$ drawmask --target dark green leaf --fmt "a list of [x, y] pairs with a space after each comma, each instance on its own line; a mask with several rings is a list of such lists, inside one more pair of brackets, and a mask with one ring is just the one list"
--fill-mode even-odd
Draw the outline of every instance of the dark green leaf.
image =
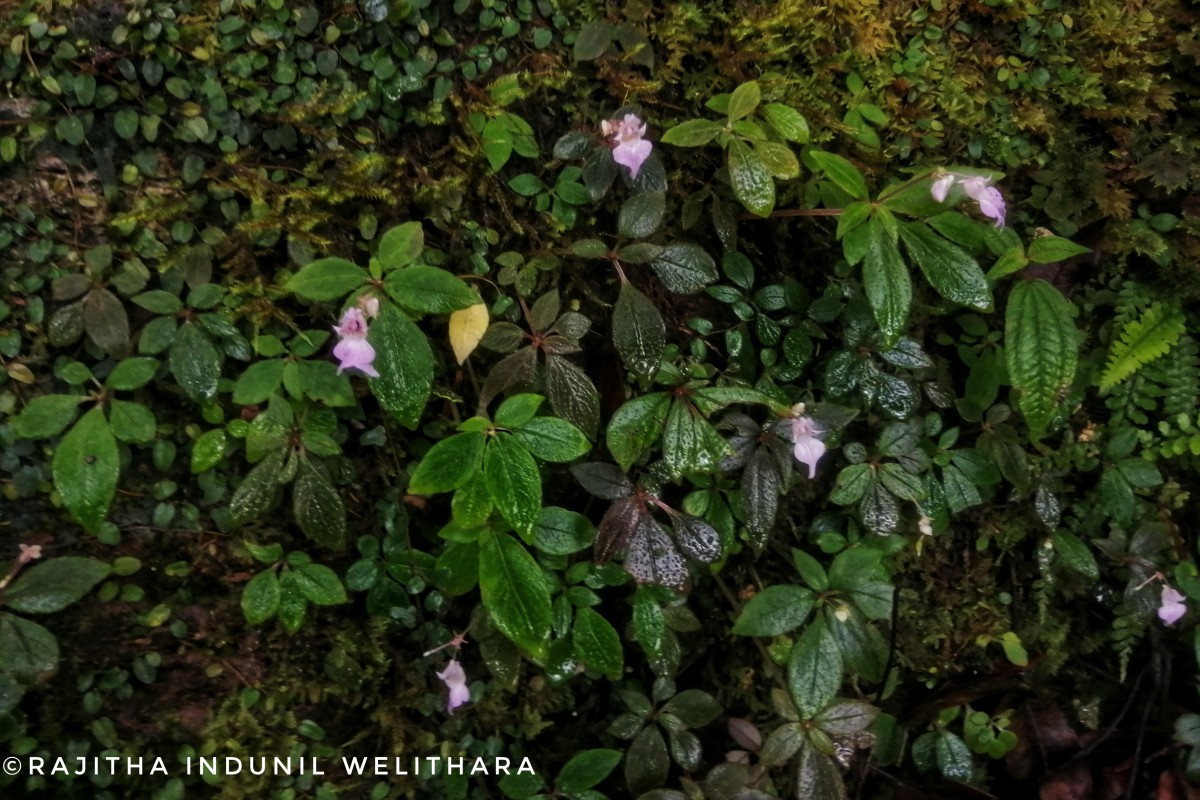
[[342, 604], [349, 601], [341, 582], [336, 573], [328, 567], [314, 563], [306, 563], [293, 568], [290, 573], [296, 586], [304, 597], [313, 604], [325, 606]]
[[64, 505], [75, 519], [89, 532], [95, 532], [103, 521], [116, 490], [120, 466], [119, 452], [116, 440], [102, 410], [94, 408], [85, 414], [63, 438], [54, 454], [52, 465], [53, 479]]
[[610, 623], [597, 612], [589, 608], [580, 608], [576, 613], [575, 623], [572, 634], [576, 656], [591, 668], [603, 673], [613, 680], [619, 679], [624, 666], [623, 653], [620, 637]]
[[1075, 256], [1090, 252], [1089, 248], [1074, 243], [1064, 238], [1052, 235], [1034, 238], [1028, 249], [1028, 257], [1030, 261], [1040, 264], [1048, 264], [1062, 261]]
[[912, 298], [912, 286], [907, 266], [902, 259], [896, 245], [878, 216], [872, 216], [868, 224], [870, 237], [863, 264], [863, 275], [864, 287], [873, 312], [887, 343], [895, 343], [905, 330]]
[[156, 359], [139, 357], [124, 359], [116, 365], [105, 381], [107, 388], [119, 391], [128, 391], [140, 388], [152, 379], [160, 364]]
[[858, 169], [846, 159], [838, 155], [821, 151], [814, 150], [807, 153], [812, 159], [834, 184], [855, 199], [864, 200], [868, 198], [868, 193], [866, 183]]
[[49, 438], [58, 434], [75, 420], [78, 405], [90, 399], [86, 396], [74, 395], [40, 395], [32, 399], [19, 415], [12, 420], [12, 426], [15, 433], [22, 438], [37, 439]]
[[0, 612], [0, 674], [7, 674], [22, 684], [31, 685], [44, 681], [56, 671], [59, 658], [59, 648], [55, 636], [43, 626], [12, 614]]
[[916, 222], [901, 222], [899, 228], [900, 236], [911, 258], [920, 268], [930, 283], [940, 295], [954, 302], [982, 311], [991, 311], [993, 302], [990, 288], [977, 262], [965, 251], [951, 242], [939, 236], [924, 223]]
[[252, 625], [260, 624], [274, 616], [280, 606], [280, 590], [278, 578], [274, 569], [269, 569], [255, 575], [244, 587], [241, 599], [241, 605], [245, 619]]
[[841, 685], [842, 673], [842, 658], [836, 642], [828, 630], [823, 619], [818, 618], [802, 633], [793, 646], [788, 667], [788, 683], [793, 700], [804, 718], [811, 719], [827, 706]]
[[65, 556], [36, 564], [23, 573], [4, 593], [3, 602], [6, 607], [25, 613], [46, 614], [60, 611], [85, 596], [93, 587], [110, 574], [111, 565], [86, 557]]
[[711, 282], [717, 280], [718, 276], [715, 263], [709, 254], [697, 245], [690, 243], [675, 243], [662, 248], [649, 263], [668, 290], [681, 294], [695, 293]]
[[249, 472], [231, 498], [229, 507], [231, 520], [234, 525], [241, 525], [260, 516], [267, 511], [274, 499], [286, 454], [283, 448], [272, 450]]
[[1077, 345], [1073, 306], [1054, 286], [1044, 280], [1020, 281], [1014, 288], [1009, 298], [1006, 319], [1005, 343], [1008, 366], [1013, 387], [1019, 394], [1020, 407], [1035, 438], [1041, 437], [1059, 407], [1059, 395], [1068, 389], [1074, 377], [1077, 359]]
[[234, 386], [233, 402], [240, 405], [262, 404], [272, 395], [276, 393], [282, 380], [285, 362], [280, 359], [269, 359], [253, 363], [239, 377]]
[[293, 492], [293, 510], [298, 526], [311, 539], [323, 546], [335, 550], [343, 549], [346, 542], [346, 514], [343, 502], [338, 492], [329, 481], [325, 474], [316, 468], [306, 456], [300, 460]]
[[553, 555], [569, 555], [591, 546], [596, 534], [595, 528], [587, 518], [576, 512], [553, 506], [541, 509], [534, 531], [533, 544], [539, 551]]
[[671, 404], [663, 433], [663, 454], [665, 462], [673, 475], [689, 472], [711, 470], [728, 451], [728, 443], [690, 402], [676, 401]]
[[84, 329], [94, 342], [109, 355], [121, 357], [128, 353], [130, 334], [128, 317], [123, 305], [116, 295], [106, 289], [94, 289], [86, 295], [83, 301], [83, 321]]
[[222, 357], [207, 334], [203, 332], [195, 322], [190, 321], [183, 324], [177, 332], [169, 354], [169, 363], [172, 374], [189, 398], [198, 403], [206, 402], [215, 396], [220, 376]]
[[814, 604], [813, 593], [807, 588], [789, 585], [778, 585], [768, 587], [753, 597], [743, 608], [732, 630], [734, 634], [749, 636], [777, 636], [788, 632], [802, 625], [811, 612]]
[[622, 751], [607, 749], [593, 749], [577, 753], [564, 765], [555, 782], [558, 791], [568, 794], [583, 792], [593, 787], [606, 778], [621, 760]]
[[775, 183], [770, 171], [757, 154], [741, 141], [735, 139], [730, 142], [727, 154], [727, 169], [734, 194], [747, 210], [761, 217], [768, 217], [774, 209], [775, 201]]
[[1054, 549], [1063, 565], [1069, 569], [1092, 581], [1098, 580], [1100, 576], [1098, 565], [1093, 554], [1086, 544], [1073, 534], [1064, 530], [1056, 531], [1052, 538]]
[[665, 324], [657, 308], [643, 293], [628, 283], [622, 283], [612, 318], [614, 344], [627, 368], [640, 378], [650, 378], [658, 369], [666, 341]]
[[618, 234], [623, 238], [640, 239], [650, 236], [660, 227], [665, 211], [665, 194], [661, 192], [650, 192], [632, 196], [621, 206], [618, 222]]
[[587, 373], [561, 356], [547, 354], [546, 359], [546, 394], [555, 413], [580, 429], [589, 438], [595, 438], [599, 425], [600, 409], [598, 392]]
[[637, 735], [627, 752], [625, 768], [625, 781], [630, 796], [637, 796], [645, 792], [662, 787], [667, 778], [670, 762], [666, 744], [657, 726], [649, 725]]
[[153, 414], [148, 407], [141, 404], [114, 399], [110, 402], [109, 420], [112, 433], [119, 442], [145, 444], [155, 439], [157, 423]]
[[569, 422], [553, 417], [537, 417], [511, 432], [532, 455], [544, 461], [557, 462], [567, 462], [579, 457], [591, 449], [590, 443], [581, 431]]

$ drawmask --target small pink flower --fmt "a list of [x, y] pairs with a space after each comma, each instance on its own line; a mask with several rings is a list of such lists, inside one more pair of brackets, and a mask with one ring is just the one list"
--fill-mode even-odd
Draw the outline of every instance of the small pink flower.
[[934, 181], [931, 187], [931, 195], [939, 203], [945, 201], [949, 191], [955, 182], [955, 178], [954, 174], [945, 174]]
[[377, 317], [379, 313], [380, 305], [378, 297], [373, 294], [364, 294], [359, 297], [357, 301], [357, 306], [365, 315], [369, 319], [373, 319]]
[[339, 360], [338, 375], [346, 369], [357, 368], [370, 377], [380, 377], [372, 364], [376, 354], [374, 349], [367, 339], [368, 328], [362, 310], [356, 307], [351, 307], [344, 312], [339, 325], [332, 329], [342, 338], [333, 349], [333, 356]]
[[470, 701], [470, 692], [466, 682], [466, 676], [462, 667], [456, 659], [452, 659], [448, 664], [445, 670], [436, 673], [449, 690], [447, 706], [447, 712], [452, 714], [456, 708], [465, 704]]
[[1163, 585], [1161, 593], [1161, 605], [1157, 612], [1160, 619], [1165, 625], [1172, 625], [1185, 615], [1186, 610], [1185, 595], [1167, 585]]
[[938, 202], [945, 202], [951, 187], [957, 183], [971, 199], [977, 203], [982, 215], [995, 221], [996, 228], [1003, 227], [1005, 222], [1006, 206], [1003, 196], [997, 188], [991, 185], [991, 179], [980, 176], [971, 176], [954, 173], [947, 173], [935, 179], [930, 188], [931, 197]]
[[793, 444], [793, 454], [797, 461], [808, 466], [810, 479], [815, 478], [817, 463], [826, 451], [826, 446], [818, 437], [822, 432], [816, 423], [812, 418], [804, 416], [796, 416], [791, 421], [791, 429]]
[[636, 178], [643, 164], [652, 151], [652, 143], [644, 139], [647, 127], [635, 114], [626, 114], [623, 120], [603, 121], [601, 126], [603, 134], [614, 140], [613, 157], [615, 162], [629, 168], [631, 178]]
[[42, 547], [39, 545], [27, 545], [21, 542], [19, 545], [20, 553], [18, 557], [18, 564], [23, 565], [42, 558]]

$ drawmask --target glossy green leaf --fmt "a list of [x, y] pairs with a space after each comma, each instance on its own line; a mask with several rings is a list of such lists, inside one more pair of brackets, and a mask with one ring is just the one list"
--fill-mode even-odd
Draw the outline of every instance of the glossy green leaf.
[[665, 324], [656, 306], [640, 291], [628, 283], [622, 283], [612, 317], [614, 344], [627, 368], [639, 377], [649, 378], [657, 371], [666, 341]]
[[112, 571], [109, 564], [91, 558], [72, 556], [65, 556], [38, 563], [28, 569], [4, 592], [3, 602], [6, 607], [23, 613], [44, 614], [57, 612], [80, 600]]
[[695, 147], [707, 144], [715, 139], [725, 128], [718, 123], [709, 120], [696, 119], [686, 121], [675, 126], [664, 132], [660, 140], [662, 143], [682, 147]]
[[568, 794], [574, 794], [591, 789], [605, 779], [621, 760], [623, 754], [620, 750], [604, 749], [593, 749], [577, 753], [567, 762], [559, 773], [555, 783], [559, 791]]
[[671, 405], [663, 432], [663, 457], [672, 474], [711, 470], [721, 458], [728, 454], [729, 444], [690, 402], [675, 401]]
[[842, 674], [842, 657], [836, 642], [822, 619], [818, 618], [804, 630], [793, 646], [788, 666], [788, 683], [793, 700], [804, 718], [812, 719], [823, 709], [835, 695], [841, 684]]
[[120, 465], [118, 446], [110, 426], [101, 409], [93, 408], [64, 436], [54, 454], [52, 468], [54, 483], [64, 505], [75, 519], [89, 532], [95, 532], [103, 521], [116, 491]]
[[270, 508], [275, 496], [286, 453], [283, 448], [272, 450], [249, 472], [235, 491], [230, 501], [229, 509], [231, 520], [235, 525], [242, 525], [260, 516]]
[[488, 532], [481, 537], [479, 578], [482, 600], [497, 628], [512, 641], [528, 650], [538, 652], [549, 637], [552, 619], [550, 594], [540, 568], [519, 541], [508, 535]]
[[618, 220], [618, 234], [623, 238], [639, 239], [652, 235], [660, 227], [665, 211], [665, 194], [661, 192], [650, 192], [636, 195], [625, 201], [620, 210]]
[[429, 450], [418, 464], [409, 483], [408, 492], [415, 495], [427, 495], [457, 490], [480, 471], [487, 436], [480, 432], [466, 432], [451, 436], [438, 442]]
[[38, 623], [24, 619], [16, 615], [0, 612], [0, 674], [7, 674], [22, 684], [32, 685], [46, 680], [56, 671], [59, 658], [59, 647], [54, 635]]
[[603, 673], [613, 680], [620, 678], [624, 666], [623, 653], [620, 636], [610, 623], [601, 615], [590, 608], [581, 608], [577, 610], [572, 635], [576, 655], [589, 667]]
[[727, 114], [728, 122], [731, 124], [753, 113], [758, 107], [761, 100], [761, 90], [756, 81], [749, 81], [738, 86], [730, 95]]
[[888, 344], [894, 343], [905, 332], [912, 298], [912, 287], [908, 268], [901, 257], [898, 249], [879, 216], [873, 216], [868, 223], [869, 240], [863, 263], [863, 280], [866, 293], [876, 320]]
[[511, 432], [532, 455], [544, 461], [557, 462], [567, 462], [576, 459], [591, 449], [591, 444], [581, 431], [569, 422], [555, 417], [537, 417]]
[[268, 569], [255, 575], [244, 587], [241, 599], [241, 606], [246, 621], [252, 625], [261, 624], [276, 614], [280, 604], [280, 590], [278, 578], [274, 569]]
[[347, 603], [348, 599], [340, 579], [332, 569], [323, 565], [314, 563], [305, 563], [291, 569], [290, 573], [295, 584], [305, 599], [316, 605], [328, 606]]
[[901, 222], [899, 226], [900, 237], [911, 258], [920, 268], [929, 282], [940, 295], [954, 302], [982, 311], [990, 311], [993, 303], [990, 287], [978, 263], [965, 251], [957, 245], [938, 235], [922, 222]]
[[393, 300], [405, 308], [421, 313], [446, 314], [480, 303], [480, 296], [464, 282], [446, 270], [420, 265], [416, 265], [389, 273], [383, 286]]
[[415, 428], [423, 413], [433, 384], [433, 354], [425, 334], [401, 311], [389, 303], [382, 303], [379, 316], [370, 326], [368, 338], [377, 353], [373, 364], [381, 376], [369, 382], [371, 389], [382, 406], [407, 428]]
[[708, 284], [718, 279], [718, 275], [715, 262], [709, 254], [696, 244], [688, 243], [674, 243], [661, 248], [651, 260], [650, 265], [666, 288], [673, 292], [681, 294], [693, 294]]
[[505, 433], [497, 433], [486, 446], [483, 461], [484, 477], [490, 496], [503, 517], [525, 540], [531, 540], [534, 526], [540, 513], [542, 491], [541, 478], [536, 463], [531, 455], [513, 435]]
[[1075, 373], [1078, 348], [1074, 323], [1074, 307], [1054, 286], [1043, 280], [1021, 281], [1014, 288], [1009, 298], [1006, 319], [1005, 342], [1009, 372], [1014, 389], [1018, 392], [1019, 404], [1034, 437], [1038, 438], [1044, 433], [1060, 403], [1060, 395], [1069, 388]]
[[110, 401], [109, 414], [109, 423], [113, 434], [119, 442], [145, 444], [155, 439], [157, 422], [151, 410], [143, 404], [114, 399]]
[[774, 180], [769, 169], [749, 146], [739, 140], [732, 140], [727, 151], [727, 168], [731, 185], [737, 198], [747, 210], [761, 217], [768, 217], [774, 209], [776, 197]]
[[842, 156], [817, 150], [812, 150], [808, 154], [817, 165], [835, 185], [855, 199], [864, 200], [868, 198], [867, 185], [860, 172], [853, 164]]
[[176, 333], [169, 355], [169, 364], [172, 375], [190, 399], [199, 403], [207, 402], [215, 396], [220, 378], [222, 358], [208, 335], [201, 330], [197, 323], [189, 321], [183, 324]]
[[192, 474], [198, 474], [216, 466], [225, 455], [227, 444], [225, 430], [215, 429], [206, 432], [197, 439], [193, 445], [190, 464]]
[[803, 624], [811, 612], [814, 604], [813, 592], [807, 588], [789, 585], [777, 585], [768, 587], [754, 596], [743, 608], [732, 630], [734, 634], [749, 636], [777, 636], [793, 630]]
[[105, 380], [105, 384], [108, 388], [119, 391], [131, 391], [142, 387], [152, 379], [160, 364], [158, 360], [152, 358], [137, 357], [124, 359], [117, 364]]
[[1092, 251], [1088, 248], [1074, 243], [1064, 238], [1051, 235], [1049, 236], [1040, 236], [1033, 239], [1028, 248], [1028, 259], [1034, 263], [1041, 264], [1047, 264], [1059, 262]]
[[293, 491], [293, 512], [299, 527], [310, 539], [325, 547], [335, 550], [343, 549], [346, 542], [346, 511], [340, 495], [330, 482], [327, 476], [306, 457], [300, 459]]

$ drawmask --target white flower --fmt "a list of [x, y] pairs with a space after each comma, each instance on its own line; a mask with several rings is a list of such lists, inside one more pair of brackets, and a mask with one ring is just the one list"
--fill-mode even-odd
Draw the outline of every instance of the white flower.
[[43, 554], [41, 545], [27, 545], [21, 542], [19, 545], [20, 553], [18, 557], [18, 563], [23, 565], [41, 558]]
[[945, 201], [949, 191], [955, 181], [955, 174], [945, 174], [934, 181], [931, 187], [931, 195], [939, 203]]

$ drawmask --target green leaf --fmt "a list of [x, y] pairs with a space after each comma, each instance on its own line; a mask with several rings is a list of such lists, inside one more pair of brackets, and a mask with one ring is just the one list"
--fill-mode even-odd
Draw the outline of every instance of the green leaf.
[[727, 168], [731, 185], [735, 195], [746, 209], [761, 217], [768, 217], [774, 209], [775, 201], [775, 184], [769, 169], [747, 145], [739, 140], [732, 140], [727, 151]]
[[547, 353], [546, 360], [546, 394], [555, 413], [562, 417], [583, 431], [590, 438], [594, 438], [599, 427], [600, 413], [600, 400], [598, 390], [584, 371], [563, 357]]
[[408, 493], [416, 495], [428, 495], [457, 490], [468, 482], [481, 468], [487, 436], [480, 432], [465, 432], [449, 437], [438, 442], [428, 451], [416, 467], [409, 484]]
[[1161, 303], [1155, 303], [1142, 312], [1138, 318], [1129, 320], [1111, 344], [1106, 367], [1100, 381], [1100, 389], [1106, 390], [1125, 380], [1143, 366], [1168, 353], [1186, 330], [1186, 317], [1178, 308]]
[[753, 150], [758, 159], [765, 165], [772, 176], [777, 179], [788, 180], [798, 177], [800, 168], [798, 160], [792, 150], [786, 145], [777, 142], [763, 141], [754, 142]]
[[1130, 485], [1136, 488], [1150, 488], [1161, 485], [1163, 481], [1162, 475], [1156, 466], [1151, 462], [1141, 458], [1129, 458], [1121, 461], [1116, 465], [1118, 470]]
[[530, 540], [541, 508], [542, 484], [536, 461], [512, 434], [497, 433], [487, 445], [483, 460], [484, 477], [490, 496], [503, 517], [524, 539]]
[[670, 758], [664, 739], [657, 725], [647, 725], [635, 738], [627, 751], [624, 774], [629, 796], [636, 797], [664, 785], [670, 768]]
[[308, 457], [300, 458], [293, 493], [293, 510], [298, 526], [311, 539], [323, 546], [335, 550], [343, 549], [346, 542], [346, 514], [344, 505], [339, 493], [332, 485], [324, 473], [317, 469]]
[[0, 674], [8, 674], [21, 684], [33, 685], [44, 681], [56, 671], [59, 658], [59, 648], [55, 636], [41, 625], [12, 614], [0, 612]]
[[260, 404], [276, 393], [283, 378], [284, 366], [285, 362], [280, 359], [270, 359], [252, 363], [234, 384], [233, 402], [240, 405]]
[[723, 709], [720, 703], [711, 695], [704, 691], [693, 689], [688, 689], [677, 694], [666, 703], [661, 710], [661, 714], [671, 714], [690, 728], [702, 727], [710, 723], [722, 714]]
[[727, 115], [729, 125], [749, 115], [755, 111], [761, 102], [761, 90], [756, 81], [751, 81], [739, 85], [730, 95]]
[[271, 451], [248, 473], [232, 496], [229, 508], [232, 523], [237, 527], [260, 516], [268, 510], [275, 496], [287, 450], [280, 448]]
[[863, 701], [845, 701], [829, 706], [815, 718], [814, 723], [817, 728], [834, 737], [847, 737], [869, 729], [879, 713], [879, 709]]
[[329, 301], [341, 298], [368, 282], [370, 277], [365, 269], [345, 259], [330, 257], [310, 262], [289, 279], [285, 286], [287, 290], [306, 300], [313, 301]]
[[192, 474], [198, 474], [216, 466], [225, 455], [227, 444], [226, 432], [221, 429], [214, 429], [202, 434], [193, 445], [190, 466]]
[[627, 368], [639, 378], [650, 378], [658, 369], [666, 342], [665, 324], [656, 306], [640, 291], [628, 283], [622, 283], [612, 316], [614, 344]]
[[792, 697], [803, 718], [812, 719], [827, 706], [841, 685], [842, 673], [842, 660], [840, 651], [835, 640], [828, 630], [822, 618], [818, 617], [801, 635], [793, 645], [788, 667], [788, 683]]
[[690, 402], [674, 401], [671, 406], [663, 433], [663, 457], [673, 476], [686, 472], [707, 471], [713, 469], [718, 461], [727, 454], [729, 447], [728, 443]]
[[57, 435], [75, 420], [78, 406], [90, 398], [79, 395], [59, 395], [53, 394], [34, 397], [18, 416], [12, 420], [12, 427], [17, 436], [30, 439], [44, 439]]
[[110, 403], [109, 416], [110, 427], [117, 440], [126, 443], [144, 444], [155, 440], [157, 423], [153, 414], [149, 408], [142, 404], [113, 399]]
[[509, 535], [486, 532], [481, 538], [479, 577], [482, 600], [497, 628], [513, 642], [535, 653], [541, 650], [549, 636], [552, 621], [550, 593], [540, 568], [521, 544]]
[[1030, 244], [1028, 248], [1028, 257], [1030, 261], [1040, 264], [1048, 264], [1062, 261], [1075, 256], [1090, 252], [1089, 248], [1081, 246], [1061, 237], [1051, 235], [1036, 237]]
[[872, 216], [869, 222], [869, 240], [863, 264], [863, 278], [865, 290], [876, 320], [884, 336], [886, 345], [893, 345], [905, 331], [912, 298], [912, 289], [909, 271], [883, 221], [879, 216]]
[[306, 619], [308, 602], [301, 590], [294, 570], [287, 570], [279, 578], [280, 599], [277, 611], [278, 618], [285, 631], [289, 633], [294, 633], [300, 629]]
[[301, 594], [312, 604], [326, 606], [342, 604], [349, 602], [344, 587], [336, 573], [328, 567], [314, 563], [307, 563], [293, 568], [290, 573]]
[[818, 749], [811, 740], [806, 740], [802, 745], [797, 763], [796, 780], [796, 796], [816, 800], [845, 800], [848, 796], [840, 769], [831, 757]]
[[280, 602], [280, 588], [278, 579], [274, 569], [269, 569], [255, 575], [244, 587], [241, 599], [241, 605], [245, 619], [252, 625], [261, 624], [275, 615], [279, 608]]
[[718, 279], [716, 265], [711, 256], [695, 243], [675, 243], [661, 248], [651, 260], [650, 265], [663, 283], [670, 291], [682, 294], [690, 294], [698, 291], [706, 285]]
[[380, 241], [378, 256], [381, 265], [388, 270], [406, 267], [420, 257], [424, 249], [424, 237], [421, 222], [412, 221], [391, 228], [384, 234]]
[[664, 391], [635, 397], [624, 404], [614, 413], [606, 431], [606, 442], [610, 452], [622, 471], [626, 471], [662, 434], [671, 406], [670, 395]]
[[1100, 576], [1098, 565], [1093, 554], [1086, 544], [1072, 533], [1061, 529], [1053, 535], [1052, 540], [1055, 552], [1063, 566], [1092, 581], [1098, 580]]
[[577, 610], [572, 636], [576, 655], [591, 668], [603, 673], [613, 680], [620, 678], [624, 666], [623, 653], [620, 636], [610, 623], [599, 613], [589, 608], [581, 608]]
[[564, 765], [555, 782], [557, 790], [565, 794], [573, 794], [583, 792], [597, 785], [607, 777], [620, 761], [623, 755], [621, 751], [609, 749], [593, 749], [577, 753]]
[[872, 468], [867, 464], [855, 464], [843, 468], [838, 474], [834, 487], [829, 496], [830, 501], [839, 505], [850, 505], [858, 502], [864, 494], [872, 479]]
[[110, 355], [120, 357], [126, 355], [129, 348], [130, 334], [128, 316], [120, 299], [107, 289], [93, 289], [83, 299], [83, 322], [85, 331], [100, 348]]
[[627, 200], [620, 209], [618, 223], [618, 234], [624, 238], [638, 239], [650, 236], [660, 227], [665, 211], [665, 194], [661, 192], [649, 192], [635, 195]]
[[808, 124], [804, 116], [798, 111], [784, 104], [768, 103], [762, 107], [762, 112], [767, 121], [782, 138], [800, 144], [806, 144], [809, 140], [810, 133]]
[[391, 297], [402, 306], [420, 313], [445, 314], [480, 303], [479, 295], [463, 281], [445, 270], [433, 267], [417, 265], [391, 272], [385, 280], [384, 287]]
[[569, 462], [582, 455], [591, 449], [591, 444], [581, 431], [569, 422], [555, 417], [537, 417], [511, 432], [532, 455], [544, 461], [557, 462]]
[[937, 765], [943, 776], [950, 779], [963, 782], [969, 781], [972, 775], [972, 757], [969, 749], [963, 740], [954, 734], [939, 730], [935, 748]]
[[1052, 285], [1043, 280], [1018, 282], [1010, 295], [1007, 308], [1005, 341], [1008, 366], [1013, 387], [1018, 392], [1019, 404], [1034, 437], [1041, 438], [1059, 405], [1059, 396], [1069, 388], [1074, 377], [1077, 360], [1077, 347], [1073, 305]]
[[152, 379], [160, 364], [158, 360], [152, 358], [139, 357], [124, 359], [116, 365], [105, 381], [106, 386], [111, 389], [119, 391], [130, 391], [140, 388]]
[[595, 538], [596, 531], [590, 520], [581, 514], [559, 507], [552, 506], [541, 509], [534, 531], [533, 546], [541, 552], [553, 555], [568, 555], [590, 547]]
[[411, 429], [416, 427], [423, 413], [432, 388], [433, 376], [433, 354], [426, 337], [407, 315], [389, 303], [382, 303], [379, 318], [370, 326], [368, 337], [376, 352], [374, 365], [381, 377], [370, 381], [370, 387], [382, 406], [403, 425]]
[[892, 463], [887, 463], [882, 465], [877, 474], [881, 483], [890, 493], [903, 500], [918, 501], [924, 498], [926, 493], [921, 477], [908, 472], [898, 464]]
[[495, 422], [497, 426], [511, 429], [525, 424], [533, 419], [545, 399], [542, 395], [527, 393], [521, 393], [508, 398], [502, 402], [495, 414]]
[[858, 169], [848, 160], [838, 155], [821, 151], [814, 150], [807, 153], [833, 183], [852, 197], [859, 200], [865, 200], [869, 197], [866, 183]]
[[900, 222], [899, 234], [912, 260], [917, 263], [929, 282], [940, 295], [954, 302], [982, 311], [991, 311], [993, 303], [991, 290], [979, 265], [967, 252], [939, 235], [922, 222]]
[[94, 407], [64, 436], [54, 454], [52, 468], [54, 483], [65, 506], [74, 518], [89, 532], [95, 532], [103, 521], [116, 490], [120, 466], [119, 452], [116, 440], [102, 410]]
[[213, 398], [217, 391], [221, 368], [222, 358], [208, 335], [203, 332], [195, 322], [190, 321], [183, 324], [177, 332], [169, 354], [169, 364], [172, 375], [189, 398], [198, 403], [203, 403]]
[[576, 62], [593, 60], [604, 54], [611, 45], [614, 33], [614, 26], [605, 21], [584, 22], [576, 37], [573, 52]]
[[723, 131], [724, 127], [718, 123], [708, 120], [696, 119], [686, 121], [675, 126], [665, 132], [660, 139], [661, 143], [682, 147], [692, 147], [701, 146], [709, 143]]
[[91, 558], [66, 556], [36, 564], [21, 575], [4, 593], [3, 602], [6, 607], [23, 613], [44, 614], [58, 612], [81, 599], [96, 585], [110, 574], [111, 568], [109, 564]]
[[814, 605], [813, 593], [807, 588], [790, 585], [777, 585], [768, 587], [753, 597], [743, 608], [731, 631], [735, 634], [746, 636], [777, 636], [788, 632], [800, 626], [808, 617]]

